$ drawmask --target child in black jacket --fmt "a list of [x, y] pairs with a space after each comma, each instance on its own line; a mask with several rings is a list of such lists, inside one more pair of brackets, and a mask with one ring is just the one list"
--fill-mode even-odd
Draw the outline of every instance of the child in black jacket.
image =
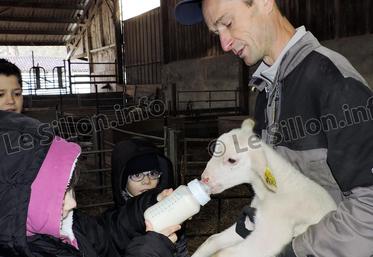
[[19, 114], [0, 111], [0, 205], [0, 257], [7, 257], [25, 256], [30, 257], [76, 257], [80, 256], [89, 257], [173, 257], [174, 246], [172, 241], [177, 241], [174, 233], [180, 226], [170, 227], [160, 234], [151, 231], [145, 232], [143, 213], [147, 208], [157, 202], [157, 196], [162, 195], [159, 190], [152, 190], [130, 200], [126, 206], [110, 210], [97, 218], [90, 217], [74, 209], [76, 205], [71, 182], [75, 164], [80, 153], [80, 147], [76, 144], [67, 142], [60, 138], [54, 136], [45, 124]]
[[[174, 187], [174, 182], [173, 169], [171, 161], [149, 141], [142, 139], [130, 139], [119, 143], [115, 146], [112, 155], [112, 178], [113, 198], [115, 203], [118, 208], [128, 204], [129, 200], [155, 188], [159, 190], [162, 190]], [[178, 233], [178, 240], [176, 243], [176, 257], [188, 257], [187, 242], [183, 227]]]

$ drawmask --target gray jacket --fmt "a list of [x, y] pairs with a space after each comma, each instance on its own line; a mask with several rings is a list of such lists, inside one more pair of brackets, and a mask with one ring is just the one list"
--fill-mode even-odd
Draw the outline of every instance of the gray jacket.
[[260, 90], [255, 113], [256, 125], [255, 130], [267, 143], [272, 144], [275, 149], [306, 175], [324, 187], [333, 197], [338, 204], [338, 209], [330, 213], [316, 225], [312, 226], [304, 233], [293, 240], [293, 250], [298, 257], [314, 256], [321, 257], [368, 257], [373, 255], [373, 94], [362, 77], [344, 57], [322, 46], [311, 33], [307, 32], [283, 57], [273, 81], [262, 77], [253, 77], [251, 84]]

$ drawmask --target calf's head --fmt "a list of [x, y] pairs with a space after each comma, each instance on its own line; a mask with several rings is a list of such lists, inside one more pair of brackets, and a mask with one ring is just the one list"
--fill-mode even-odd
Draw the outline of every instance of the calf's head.
[[275, 191], [276, 189], [276, 184], [275, 179], [270, 172], [268, 174], [269, 166], [266, 155], [268, 146], [263, 148], [263, 143], [256, 137], [253, 131], [254, 122], [249, 119], [243, 122], [241, 128], [231, 130], [231, 131], [220, 136], [216, 142], [213, 155], [207, 164], [206, 167], [201, 176], [203, 182], [209, 186], [212, 194], [217, 194], [222, 192], [227, 189], [240, 184], [247, 183], [251, 183], [261, 180], [270, 190]]

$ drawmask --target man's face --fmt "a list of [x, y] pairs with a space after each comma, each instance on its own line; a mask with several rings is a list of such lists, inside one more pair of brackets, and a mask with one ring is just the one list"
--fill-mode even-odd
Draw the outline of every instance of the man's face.
[[223, 50], [227, 52], [231, 51], [245, 62], [249, 66], [254, 64], [265, 57], [268, 46], [268, 32], [266, 28], [266, 11], [262, 0], [255, 0], [251, 6], [250, 6], [242, 0], [203, 0], [202, 5], [204, 18], [207, 25], [211, 31], [219, 35], [221, 46]]
[[21, 86], [18, 81], [17, 77], [13, 75], [8, 76], [4, 75], [0, 75], [0, 110], [5, 111], [10, 111], [19, 113], [22, 111], [23, 103], [22, 89]]

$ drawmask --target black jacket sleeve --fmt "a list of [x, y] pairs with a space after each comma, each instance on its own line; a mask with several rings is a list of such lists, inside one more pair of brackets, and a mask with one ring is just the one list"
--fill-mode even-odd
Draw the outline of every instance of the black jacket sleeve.
[[176, 257], [188, 257], [190, 256], [188, 252], [187, 245], [187, 240], [185, 228], [185, 225], [182, 225], [181, 230], [177, 231], [177, 235], [178, 239], [175, 245], [176, 251]]
[[119, 208], [114, 208], [107, 211], [99, 217], [96, 218], [87, 216], [78, 211], [74, 211], [74, 219], [73, 230], [78, 242], [79, 248], [82, 248], [83, 252], [89, 252], [93, 250], [101, 256], [113, 257], [116, 256], [124, 256], [127, 247], [132, 239], [137, 236], [145, 234], [145, 227], [143, 214], [146, 209], [157, 202], [156, 200], [159, 190], [151, 190], [139, 196], [129, 200], [127, 204]]
[[328, 152], [327, 161], [338, 184], [343, 192], [347, 192], [357, 187], [368, 187], [373, 185], [373, 176], [372, 172], [373, 158], [373, 92], [366, 86], [359, 81], [352, 78], [339, 78], [334, 80], [326, 80], [329, 86], [325, 85], [325, 90], [321, 102], [321, 120], [327, 139]]
[[153, 189], [146, 192], [136, 197], [129, 199], [126, 204], [118, 208], [114, 208], [109, 210], [102, 215], [101, 220], [110, 231], [111, 235], [121, 234], [125, 234], [132, 238], [136, 236], [141, 235], [145, 233], [145, 229], [144, 214], [145, 210], [156, 203], [157, 203], [157, 197], [161, 190], [157, 189]]
[[175, 250], [174, 244], [165, 236], [161, 234], [154, 232], [148, 232], [146, 235], [135, 237], [128, 246], [125, 257], [172, 257]]
[[[373, 93], [369, 88], [354, 78], [344, 78], [332, 76], [324, 76], [325, 90], [320, 102], [321, 117], [328, 118], [329, 126], [325, 122], [328, 152], [327, 161], [334, 177], [346, 198], [338, 204], [337, 210], [329, 213], [317, 224], [308, 228], [306, 232], [296, 237], [293, 242], [293, 248], [297, 256], [322, 256], [332, 257], [349, 256], [360, 257], [372, 255], [373, 215], [373, 175], [372, 171], [373, 165], [373, 124], [372, 119]], [[334, 125], [329, 121], [335, 121]]]
[[[295, 254], [295, 253], [292, 246], [292, 242], [291, 242], [285, 246], [281, 253], [276, 256], [277, 257], [298, 257]], [[314, 256], [310, 256], [308, 257], [312, 257]]]

